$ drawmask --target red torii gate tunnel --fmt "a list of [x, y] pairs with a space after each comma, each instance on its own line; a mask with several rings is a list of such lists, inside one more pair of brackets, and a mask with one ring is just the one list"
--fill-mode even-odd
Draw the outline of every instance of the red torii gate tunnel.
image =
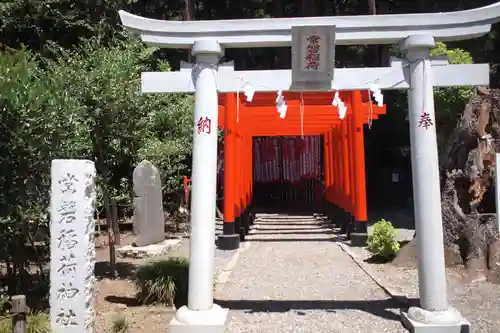
[[[287, 116], [282, 120], [276, 109], [276, 93], [256, 93], [251, 103], [246, 103], [244, 94], [231, 93], [219, 94], [219, 125], [224, 131], [224, 187], [223, 232], [218, 239], [218, 248], [223, 249], [236, 249], [248, 233], [254, 217], [251, 207], [253, 196], [253, 152], [252, 138], [256, 136], [323, 136], [323, 174], [324, 188], [323, 199], [332, 207], [337, 207], [350, 216], [349, 221], [354, 220], [354, 232], [366, 233], [367, 211], [365, 171], [364, 136], [364, 125], [386, 113], [386, 106], [379, 107], [370, 100], [371, 96], [368, 91], [341, 91], [340, 96], [347, 108], [345, 118], [340, 120], [337, 108], [332, 106], [333, 92], [284, 92], [283, 96], [288, 106]], [[352, 226], [344, 225], [344, 230], [350, 233]]]

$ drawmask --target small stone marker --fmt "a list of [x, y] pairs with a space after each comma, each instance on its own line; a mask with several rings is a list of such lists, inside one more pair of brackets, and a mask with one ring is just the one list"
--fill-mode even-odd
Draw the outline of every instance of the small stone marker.
[[134, 217], [134, 231], [136, 235], [135, 246], [145, 246], [162, 242], [165, 238], [165, 223], [162, 202], [162, 187], [160, 174], [158, 170], [153, 164], [144, 159], [134, 170], [133, 175], [134, 191], [136, 196], [134, 199], [135, 216]]
[[27, 333], [26, 311], [27, 313], [26, 299], [26, 295], [16, 295], [11, 297], [11, 308], [10, 312], [13, 314], [12, 321], [12, 333]]
[[95, 186], [95, 179], [96, 173], [94, 163], [88, 160], [53, 160], [51, 168], [51, 222], [50, 227], [51, 237], [50, 292], [51, 324], [52, 332], [57, 333], [75, 332], [84, 333], [93, 333], [94, 306], [93, 301], [94, 284], [95, 246], [94, 234], [95, 230], [95, 221], [94, 217], [96, 193]]

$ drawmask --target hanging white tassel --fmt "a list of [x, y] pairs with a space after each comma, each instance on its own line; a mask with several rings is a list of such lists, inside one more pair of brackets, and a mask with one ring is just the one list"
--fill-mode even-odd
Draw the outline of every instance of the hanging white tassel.
[[276, 105], [278, 105], [284, 103], [285, 101], [284, 102], [283, 91], [281, 90], [280, 89], [277, 93], [276, 101]]
[[239, 123], [239, 119], [240, 103], [240, 92], [238, 89], [236, 99], [236, 122]]
[[303, 95], [304, 94], [300, 93], [300, 118], [301, 134], [301, 138], [304, 139], [304, 102]]
[[286, 117], [287, 109], [287, 105], [285, 100], [284, 99], [282, 90], [277, 91], [276, 106], [277, 111], [280, 115], [280, 118], [283, 119]]
[[344, 119], [345, 116], [347, 111], [347, 108], [344, 103], [341, 99], [338, 90], [336, 90], [332, 101], [332, 105], [337, 107], [339, 113], [339, 117], [340, 119]]
[[344, 102], [340, 100], [339, 105], [337, 106], [339, 114], [339, 117], [341, 120], [344, 119], [345, 116], [347, 111], [347, 107], [345, 106]]
[[334, 95], [334, 97], [332, 101], [332, 105], [334, 106], [338, 106], [339, 102], [340, 100], [341, 102], [339, 95], [339, 91], [337, 90]]
[[281, 120], [282, 119], [285, 119], [287, 112], [287, 105], [285, 104], [280, 104], [282, 105], [277, 105], [277, 110], [280, 115]]
[[378, 86], [379, 85], [373, 84], [370, 88], [370, 90], [373, 94], [373, 96], [375, 100], [377, 103], [378, 107], [382, 107], [383, 105], [383, 95], [381, 91]]
[[251, 84], [245, 83], [242, 88], [247, 101], [248, 102], [252, 102], [255, 93], [255, 89], [250, 85]]

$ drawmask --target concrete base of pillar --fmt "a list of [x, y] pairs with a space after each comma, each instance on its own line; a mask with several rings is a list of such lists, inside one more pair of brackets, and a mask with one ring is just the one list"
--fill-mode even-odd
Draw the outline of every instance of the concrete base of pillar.
[[412, 307], [407, 312], [401, 311], [401, 320], [404, 327], [413, 333], [468, 333], [472, 332], [471, 325], [457, 310], [450, 308], [446, 311], [435, 312], [426, 310], [416, 307]]
[[326, 202], [324, 206], [324, 211], [325, 211], [323, 215], [325, 216], [328, 222], [332, 224], [332, 227], [339, 227], [340, 225], [340, 221], [338, 213], [338, 207], [333, 204], [329, 203], [331, 202]]
[[245, 241], [246, 232], [244, 226], [243, 221], [243, 217], [241, 216], [242, 217], [238, 217], [235, 219], [235, 223], [236, 233], [239, 234], [241, 243], [242, 242]]
[[254, 223], [254, 218], [255, 220], [254, 215], [254, 214], [251, 210], [249, 213], [249, 222], [251, 227]]
[[351, 246], [365, 246], [368, 238], [367, 224], [366, 222], [362, 222], [354, 221], [353, 229], [355, 229], [350, 233], [349, 237], [350, 235]]
[[254, 209], [252, 205], [251, 204], [248, 208], [248, 214], [250, 226], [254, 224], [255, 216], [255, 214]]
[[338, 216], [339, 223], [337, 224], [340, 228], [341, 233], [346, 234], [350, 233], [349, 232], [350, 218], [351, 218], [349, 213], [345, 212], [343, 209], [339, 209]]
[[334, 214], [335, 208], [332, 204], [328, 202], [325, 205], [325, 213], [323, 214], [326, 218], [326, 221], [324, 221], [333, 225], [334, 227], [337, 221], [335, 221], [335, 212]]
[[221, 234], [218, 236], [217, 245], [218, 249], [223, 250], [234, 250], [239, 248], [240, 242], [240, 235], [238, 234], [224, 235], [226, 234]]
[[355, 232], [350, 234], [350, 238], [351, 246], [360, 247], [361, 247], [365, 246], [367, 242], [368, 236], [366, 233], [357, 233]]
[[224, 309], [219, 306], [214, 304], [211, 310], [205, 311], [194, 311], [184, 306], [178, 309], [175, 316], [168, 325], [168, 333], [225, 333], [229, 319], [229, 309]]
[[339, 228], [341, 225], [341, 215], [340, 208], [333, 204], [330, 204], [329, 214], [329, 218], [331, 222], [333, 227]]
[[251, 219], [251, 218], [249, 214], [250, 213], [246, 213], [242, 216], [243, 228], [245, 231], [245, 235], [248, 235], [250, 231]]

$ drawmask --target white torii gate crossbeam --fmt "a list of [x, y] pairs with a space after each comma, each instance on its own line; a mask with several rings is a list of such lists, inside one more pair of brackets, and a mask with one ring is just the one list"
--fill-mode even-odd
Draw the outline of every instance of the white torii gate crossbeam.
[[[408, 97], [415, 221], [417, 231], [420, 305], [402, 313], [402, 322], [413, 332], [423, 333], [434, 332], [470, 332], [470, 324], [448, 303], [445, 273], [438, 156], [437, 149], [433, 87], [489, 85], [489, 68], [488, 64], [449, 65], [430, 57], [430, 51], [435, 45], [435, 41], [450, 41], [477, 38], [489, 32], [492, 24], [500, 21], [500, 2], [483, 8], [445, 13], [382, 15], [367, 15], [334, 17], [261, 19], [181, 22], [146, 19], [120, 10], [120, 16], [125, 27], [139, 34], [146, 44], [170, 48], [188, 48], [196, 58], [196, 65], [184, 64], [180, 72], [142, 73], [142, 92], [147, 93], [195, 93], [195, 119], [211, 119], [207, 133], [198, 133], [194, 125], [192, 181], [190, 267], [188, 305], [179, 309], [170, 326], [170, 333], [217, 333], [225, 331], [228, 310], [213, 304], [214, 242], [217, 151], [218, 92], [237, 92], [247, 83], [257, 91], [297, 90], [367, 90], [375, 84], [379, 89], [408, 89]], [[219, 64], [224, 48], [274, 47], [289, 46], [300, 40], [293, 37], [292, 27], [334, 26], [336, 45], [389, 44], [399, 43], [405, 54], [405, 61], [393, 61], [390, 67], [374, 68], [342, 68], [333, 70], [333, 81], [322, 82], [320, 89], [307, 82], [292, 82], [292, 70], [262, 71], [235, 71], [232, 63]], [[424, 115], [432, 126], [420, 126]]]
[[[337, 88], [344, 90], [368, 90], [373, 84], [377, 84], [378, 88], [385, 90], [405, 90], [410, 88], [410, 69], [407, 65], [396, 67], [362, 68], [341, 68], [335, 69], [335, 75], [329, 90]], [[252, 86], [256, 91], [265, 92], [285, 91], [294, 90], [291, 70], [234, 71], [231, 67], [222, 64], [215, 76], [217, 89], [220, 93], [237, 92], [246, 83]], [[434, 87], [471, 86], [489, 85], [489, 64], [442, 65], [433, 65], [429, 75]], [[182, 70], [175, 72], [144, 72], [141, 77], [143, 93], [195, 93], [195, 87], [191, 71]], [[299, 89], [303, 91], [308, 89]]]

